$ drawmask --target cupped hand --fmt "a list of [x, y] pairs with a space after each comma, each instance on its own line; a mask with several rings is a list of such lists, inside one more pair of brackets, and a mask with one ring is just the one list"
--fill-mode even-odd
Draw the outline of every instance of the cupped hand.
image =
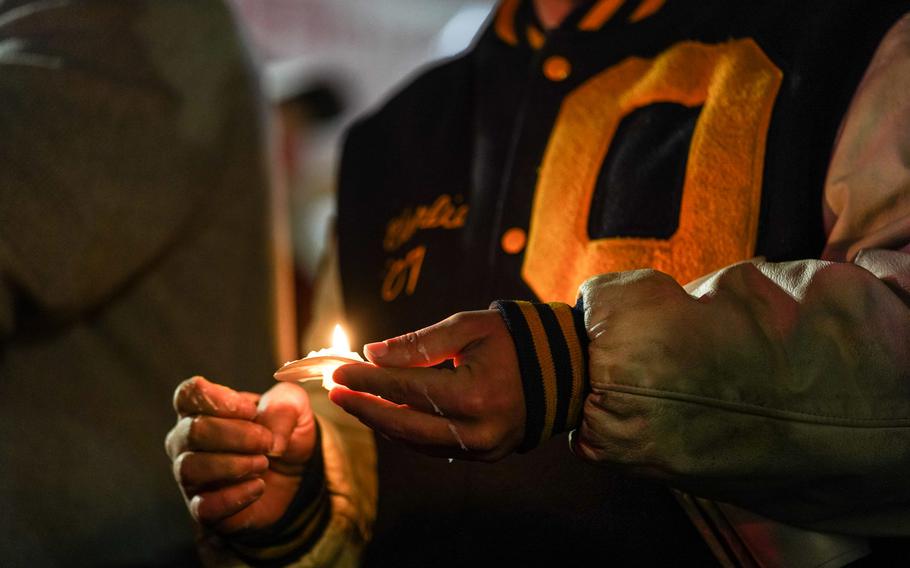
[[[396, 338], [365, 346], [365, 355], [376, 366], [365, 364], [345, 365], [334, 372], [334, 381], [349, 388], [335, 388], [330, 394], [330, 399], [369, 427], [386, 436], [427, 454], [443, 457], [487, 461], [495, 461], [511, 453], [523, 440], [525, 419], [524, 396], [514, 344], [498, 311], [488, 310], [460, 313], [434, 325]], [[454, 360], [454, 369], [431, 368], [448, 360]]]
[[166, 450], [173, 463], [173, 472], [192, 516], [203, 525], [222, 533], [264, 529], [274, 524], [287, 509], [299, 485], [302, 473], [315, 448], [315, 424], [309, 400], [304, 390], [293, 384], [279, 383], [263, 395], [236, 391], [200, 377], [194, 377], [181, 383], [175, 391], [174, 406], [179, 419], [164, 441]]

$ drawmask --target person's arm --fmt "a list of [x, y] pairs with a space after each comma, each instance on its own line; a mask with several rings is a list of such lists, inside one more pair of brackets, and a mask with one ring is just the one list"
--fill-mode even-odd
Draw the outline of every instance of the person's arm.
[[[0, 315], [0, 333], [25, 317], [52, 325], [62, 325], [96, 308], [129, 285], [197, 226], [206, 223], [204, 199], [240, 167], [253, 184], [264, 169], [260, 155], [239, 155], [237, 150], [255, 147], [256, 102], [255, 81], [228, 10], [217, 0], [188, 4], [154, 1], [127, 3], [105, 0], [46, 2], [16, 0], [0, 7], [0, 225]], [[12, 315], [14, 305], [26, 311]]]
[[[168, 436], [168, 452], [175, 465], [175, 476], [184, 493], [191, 515], [205, 528], [200, 537], [200, 552], [205, 565], [272, 564], [323, 567], [356, 565], [371, 535], [377, 500], [376, 455], [372, 432], [328, 401], [327, 393], [317, 381], [302, 387], [280, 382], [265, 396], [282, 402], [301, 423], [319, 423], [312, 452], [295, 450], [290, 456], [275, 455], [266, 445], [227, 446], [239, 440], [270, 436], [262, 431], [262, 425], [283, 437], [282, 423], [271, 418], [268, 406], [258, 410], [242, 403], [228, 404], [235, 397], [232, 390], [197, 379], [183, 383], [175, 395], [175, 404], [180, 420]], [[320, 337], [321, 321], [336, 322], [340, 316], [340, 285], [334, 251], [330, 250], [317, 279], [315, 305], [318, 315], [306, 336], [315, 343], [303, 348], [319, 346], [326, 340]], [[212, 493], [180, 471], [195, 459], [200, 470], [212, 472], [222, 489]], [[249, 455], [270, 461], [268, 471], [255, 471], [237, 481], [237, 470], [249, 461]], [[260, 493], [248, 486], [250, 478], [263, 478], [265, 485]], [[193, 431], [189, 426], [195, 418], [206, 425]], [[234, 506], [236, 491], [246, 497]], [[246, 460], [234, 461], [238, 453], [246, 455]], [[208, 508], [199, 507], [208, 500]]]
[[251, 393], [240, 393], [198, 377], [183, 382], [175, 392], [174, 405], [179, 419], [165, 441], [175, 475], [191, 515], [200, 525], [200, 556], [205, 565], [234, 565], [355, 566], [369, 536], [376, 502], [375, 455], [370, 434], [358, 425], [354, 430], [345, 424], [353, 419], [336, 416], [342, 413], [326, 404], [324, 394], [311, 389], [308, 396], [299, 386], [281, 382], [261, 397]]
[[[659, 479], [677, 488], [739, 506], [801, 526], [866, 534], [908, 534], [910, 530], [910, 485], [905, 483], [910, 433], [910, 308], [888, 284], [858, 265], [805, 261], [780, 264], [743, 264], [720, 271], [689, 294], [668, 276], [648, 271], [601, 276], [582, 287], [589, 344], [591, 392], [585, 397], [583, 416], [575, 441], [576, 452], [588, 460], [616, 465], [633, 474]], [[910, 271], [910, 261], [897, 270]]]

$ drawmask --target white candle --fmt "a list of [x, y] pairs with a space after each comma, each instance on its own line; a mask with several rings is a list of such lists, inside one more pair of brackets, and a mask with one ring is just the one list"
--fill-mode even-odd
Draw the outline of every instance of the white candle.
[[301, 359], [287, 363], [275, 372], [274, 377], [281, 381], [296, 381], [300, 382], [322, 378], [323, 387], [327, 390], [342, 386], [335, 383], [332, 378], [333, 373], [339, 367], [350, 363], [366, 362], [359, 354], [351, 351], [348, 338], [340, 325], [336, 325], [333, 332], [331, 347], [309, 352], [307, 356]]

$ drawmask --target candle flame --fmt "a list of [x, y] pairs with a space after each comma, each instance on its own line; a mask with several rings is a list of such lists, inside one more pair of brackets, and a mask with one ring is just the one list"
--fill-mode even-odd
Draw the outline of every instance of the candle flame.
[[[331, 347], [328, 352], [338, 355], [360, 359], [356, 354], [351, 353], [350, 343], [346, 333], [340, 324], [336, 324], [333, 330]], [[326, 366], [323, 370], [323, 387], [330, 391], [335, 388], [340, 386], [333, 380], [332, 375], [339, 365]]]
[[333, 331], [331, 347], [333, 352], [342, 353], [347, 353], [351, 351], [349, 339], [340, 324], [336, 324]]
[[316, 378], [321, 374], [323, 386], [328, 390], [338, 387], [347, 388], [334, 382], [333, 373], [338, 367], [348, 364], [365, 362], [363, 358], [359, 353], [351, 352], [349, 339], [341, 325], [336, 325], [333, 331], [331, 347], [309, 352], [306, 357], [295, 361], [288, 362], [275, 373], [275, 379], [285, 381], [306, 381]]

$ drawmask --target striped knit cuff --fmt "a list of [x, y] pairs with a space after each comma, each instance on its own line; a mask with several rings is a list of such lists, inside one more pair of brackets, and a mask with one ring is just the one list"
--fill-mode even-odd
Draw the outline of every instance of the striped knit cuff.
[[580, 420], [582, 405], [589, 384], [587, 374], [587, 352], [588, 338], [584, 327], [583, 308], [580, 300], [574, 309], [563, 303], [535, 303], [520, 301], [496, 301], [490, 307], [500, 311], [515, 343], [523, 385], [526, 409], [525, 437], [517, 451], [526, 452], [541, 444], [554, 435], [575, 428]]
[[307, 464], [298, 489], [286, 512], [274, 525], [265, 531], [258, 531], [254, 534], [232, 536], [227, 539], [232, 550], [245, 561], [254, 566], [283, 566], [295, 560], [308, 551], [323, 534], [331, 515], [331, 503], [326, 485], [322, 450], [321, 431], [317, 420], [316, 425], [316, 445], [313, 455]]

